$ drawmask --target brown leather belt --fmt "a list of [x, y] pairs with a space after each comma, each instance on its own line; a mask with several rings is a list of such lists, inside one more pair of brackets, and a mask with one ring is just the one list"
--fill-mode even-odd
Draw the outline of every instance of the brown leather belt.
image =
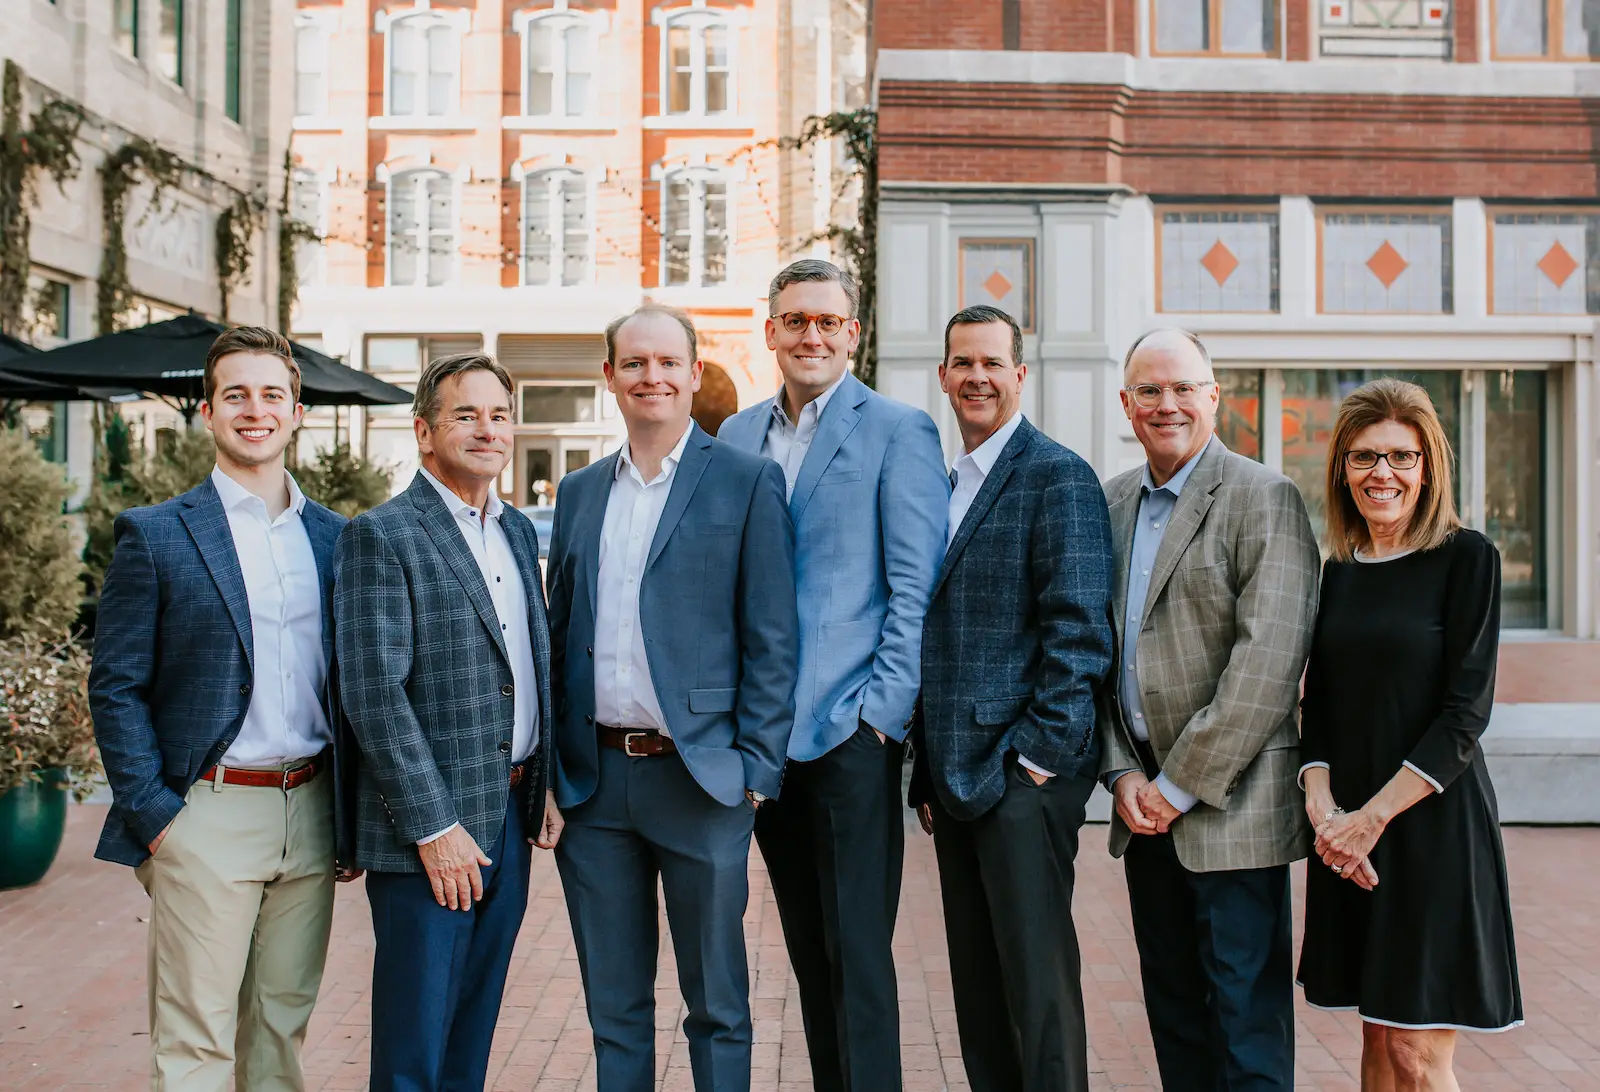
[[[287, 770], [269, 770], [223, 767], [223, 784], [289, 790], [296, 788], [313, 780], [324, 769], [324, 759], [319, 756]], [[201, 774], [199, 780], [214, 781], [217, 767], [212, 767]]]
[[672, 738], [654, 730], [630, 729], [597, 723], [597, 739], [602, 746], [621, 751], [631, 757], [651, 757], [678, 754]]

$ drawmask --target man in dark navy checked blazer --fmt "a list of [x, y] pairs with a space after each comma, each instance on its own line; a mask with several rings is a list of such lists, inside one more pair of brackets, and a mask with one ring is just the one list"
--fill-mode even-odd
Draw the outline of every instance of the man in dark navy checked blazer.
[[494, 358], [475, 353], [442, 358], [427, 365], [417, 387], [413, 412], [422, 468], [406, 492], [354, 520], [339, 538], [335, 597], [340, 694], [361, 754], [357, 800], [357, 861], [365, 868], [375, 936], [371, 1088], [416, 1091], [481, 1089], [513, 945], [527, 902], [531, 841], [553, 845], [558, 817], [545, 809], [551, 772], [548, 630], [534, 525], [493, 491], [512, 451], [512, 382]]
[[334, 544], [344, 519], [304, 496], [285, 468], [284, 453], [301, 420], [300, 375], [286, 340], [267, 329], [243, 327], [221, 334], [207, 355], [201, 416], [215, 438], [217, 467], [197, 488], [158, 506], [126, 510], [114, 521], [115, 549], [102, 589], [89, 688], [97, 739], [113, 797], [96, 856], [132, 867], [151, 898], [149, 944], [152, 1089], [202, 1092], [304, 1087], [298, 1054], [320, 983], [330, 934], [337, 847], [343, 878], [352, 878], [339, 798], [343, 759], [328, 701]]
[[1111, 664], [1110, 603], [1113, 555], [1106, 504], [1095, 473], [1082, 459], [1034, 429], [1018, 412], [1026, 371], [1018, 323], [998, 308], [974, 307], [958, 312], [947, 325], [940, 381], [955, 412], [965, 450], [953, 467], [948, 547], [926, 617], [922, 648], [922, 704], [912, 735], [918, 755], [910, 799], [935, 840], [960, 1042], [973, 1092], [1084, 1092], [1088, 1077], [1079, 952], [1071, 912], [1078, 833], [1098, 767], [1094, 700]]

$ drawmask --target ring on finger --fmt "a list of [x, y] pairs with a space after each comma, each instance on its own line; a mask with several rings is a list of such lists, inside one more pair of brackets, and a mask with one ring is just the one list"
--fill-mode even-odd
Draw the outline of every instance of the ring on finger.
[[1341, 865], [1335, 864], [1331, 866], [1332, 871], [1336, 874], [1342, 874], [1343, 870]]

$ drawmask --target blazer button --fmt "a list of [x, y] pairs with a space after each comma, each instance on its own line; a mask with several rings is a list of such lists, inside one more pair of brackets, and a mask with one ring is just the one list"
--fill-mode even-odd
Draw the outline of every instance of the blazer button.
[[239, 691], [241, 695], [249, 695], [251, 691], [251, 685], [248, 683], [240, 684]]
[[593, 716], [587, 715], [584, 718], [586, 723], [591, 725], [595, 723]]
[[513, 695], [514, 689], [512, 684], [508, 683], [503, 685], [500, 689], [502, 696], [509, 697]]
[[511, 743], [508, 741], [502, 741], [499, 745], [500, 752], [509, 754], [511, 750]]
[[593, 655], [593, 647], [589, 645], [586, 649], [587, 654], [592, 657]]

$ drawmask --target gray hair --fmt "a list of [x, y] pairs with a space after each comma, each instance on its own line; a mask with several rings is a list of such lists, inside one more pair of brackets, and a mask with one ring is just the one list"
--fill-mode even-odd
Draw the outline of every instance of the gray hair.
[[492, 355], [481, 352], [470, 352], [441, 357], [429, 362], [423, 370], [416, 387], [412, 408], [414, 417], [421, 418], [432, 428], [436, 425], [440, 407], [440, 389], [444, 381], [452, 377], [479, 370], [490, 372], [506, 390], [509, 400], [513, 394], [513, 382], [508, 372]]
[[681, 309], [658, 303], [645, 303], [634, 310], [612, 320], [605, 329], [606, 362], [616, 365], [616, 336], [628, 321], [643, 315], [654, 314], [667, 316], [677, 322], [682, 328], [687, 338], [690, 364], [698, 359], [698, 337], [692, 321], [686, 312]]
[[1197, 335], [1179, 327], [1158, 327], [1144, 332], [1135, 339], [1126, 352], [1123, 363], [1123, 371], [1125, 376], [1135, 353], [1147, 339], [1157, 336], [1167, 337], [1175, 335], [1187, 341], [1196, 348], [1208, 370], [1214, 370], [1209, 353]]
[[845, 294], [848, 304], [848, 318], [855, 318], [859, 309], [859, 288], [853, 276], [845, 270], [831, 262], [819, 259], [803, 259], [794, 262], [783, 268], [771, 281], [769, 289], [769, 314], [774, 313], [782, 290], [792, 284], [810, 282], [836, 282]]

